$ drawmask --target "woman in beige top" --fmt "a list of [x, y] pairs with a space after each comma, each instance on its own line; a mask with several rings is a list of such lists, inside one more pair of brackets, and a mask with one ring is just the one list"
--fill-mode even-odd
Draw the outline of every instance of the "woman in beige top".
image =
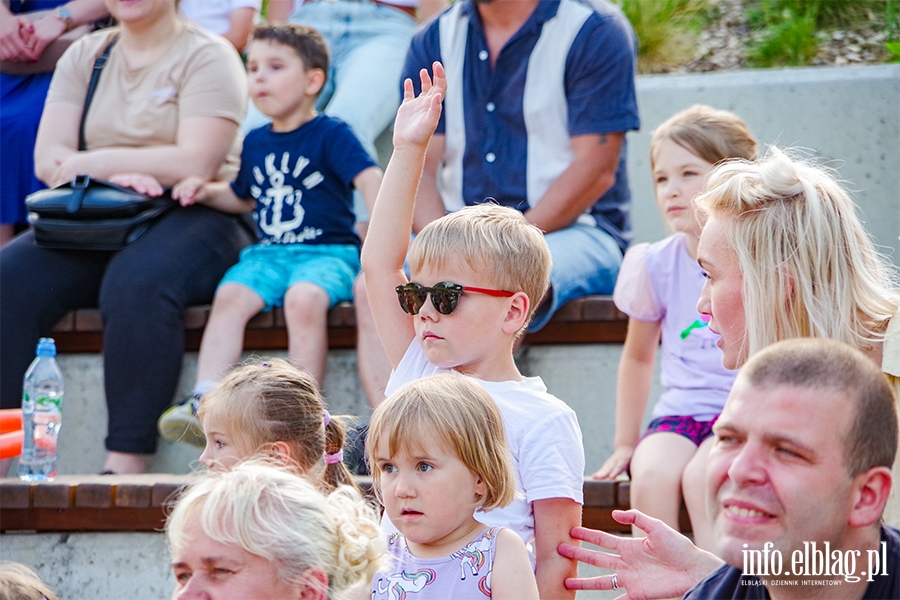
[[[104, 323], [104, 377], [109, 416], [105, 472], [132, 473], [144, 471], [146, 455], [156, 451], [156, 419], [174, 396], [181, 366], [183, 345], [182, 313], [187, 305], [208, 303], [221, 276], [236, 260], [240, 249], [253, 241], [253, 233], [238, 217], [198, 205], [170, 210], [144, 237], [117, 252], [51, 250], [35, 247], [31, 232], [18, 237], [0, 252], [0, 344], [4, 349], [0, 372], [0, 406], [9, 407], [19, 405], [22, 379], [39, 336], [48, 333], [60, 318], [72, 308], [99, 305]], [[237, 52], [227, 42], [178, 19], [176, 0], [105, 0], [120, 26], [84, 37], [60, 58], [49, 92], [36, 143], [35, 160], [37, 177], [52, 187], [81, 174], [114, 181], [155, 196], [191, 174], [219, 180], [230, 179], [237, 170], [237, 124], [242, 120], [246, 101], [246, 78]], [[79, 123], [94, 61], [118, 34], [89, 110], [85, 128], [86, 150], [78, 151]]]

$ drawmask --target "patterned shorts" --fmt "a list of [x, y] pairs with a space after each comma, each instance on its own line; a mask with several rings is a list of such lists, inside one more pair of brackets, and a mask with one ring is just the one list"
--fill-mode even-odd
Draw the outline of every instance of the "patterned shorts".
[[638, 441], [637, 444], [646, 437], [651, 434], [659, 432], [670, 432], [678, 434], [690, 440], [699, 447], [704, 440], [713, 435], [712, 428], [719, 416], [717, 416], [708, 421], [698, 421], [689, 416], [665, 416], [653, 420], [648, 426], [645, 432]]
[[[713, 435], [712, 428], [719, 415], [708, 421], [698, 421], [689, 416], [665, 416], [652, 420], [644, 433], [635, 444], [635, 448], [649, 435], [659, 432], [672, 432], [687, 438], [699, 447], [703, 441]], [[626, 472], [631, 479], [630, 460]]]

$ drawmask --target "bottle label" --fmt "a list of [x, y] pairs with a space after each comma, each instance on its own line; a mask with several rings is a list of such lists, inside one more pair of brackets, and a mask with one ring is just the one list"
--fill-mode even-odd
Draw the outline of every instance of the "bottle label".
[[[50, 407], [55, 407], [56, 411], [61, 411], [61, 397], [38, 396], [35, 401], [36, 408], [38, 406], [47, 408]], [[27, 392], [25, 395], [27, 402]]]

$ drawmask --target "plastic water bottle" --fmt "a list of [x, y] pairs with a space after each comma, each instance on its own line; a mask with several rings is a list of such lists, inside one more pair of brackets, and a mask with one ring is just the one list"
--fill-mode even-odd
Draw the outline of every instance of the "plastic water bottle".
[[22, 409], [24, 437], [22, 452], [18, 464], [18, 472], [21, 479], [29, 481], [49, 481], [57, 476], [57, 439], [61, 421], [61, 406], [64, 390], [62, 374], [55, 359], [56, 349], [54, 340], [50, 338], [41, 338], [37, 346], [36, 357], [26, 372], [24, 379]]

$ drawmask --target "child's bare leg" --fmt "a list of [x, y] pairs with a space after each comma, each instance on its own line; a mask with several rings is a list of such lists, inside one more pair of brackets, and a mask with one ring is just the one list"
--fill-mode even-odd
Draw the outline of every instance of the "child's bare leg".
[[[648, 436], [637, 445], [631, 460], [631, 481], [630, 492], [631, 506], [662, 521], [679, 531], [679, 517], [681, 502], [681, 488], [682, 472], [696, 451], [694, 443], [681, 435], [669, 432], [657, 432]], [[633, 536], [642, 538], [645, 533], [633, 527]]]
[[711, 524], [706, 512], [706, 468], [707, 458], [715, 438], [710, 436], [702, 443], [693, 457], [685, 468], [682, 478], [682, 486], [685, 503], [691, 520], [694, 542], [699, 548], [716, 553], [716, 546], [713, 538]]
[[108, 451], [102, 472], [111, 472], [115, 474], [137, 474], [144, 473], [146, 469], [146, 457], [145, 455]]
[[248, 321], [265, 307], [263, 299], [255, 292], [246, 286], [235, 283], [224, 283], [217, 291], [212, 305], [211, 312], [202, 339], [199, 353], [196, 380], [200, 382], [217, 380], [233, 365], [239, 360], [243, 347], [244, 333]]
[[321, 387], [324, 380], [328, 344], [327, 335], [327, 314], [330, 304], [329, 294], [322, 288], [310, 282], [300, 282], [291, 286], [285, 295], [284, 312], [289, 341], [289, 357], [294, 364], [308, 372]]

